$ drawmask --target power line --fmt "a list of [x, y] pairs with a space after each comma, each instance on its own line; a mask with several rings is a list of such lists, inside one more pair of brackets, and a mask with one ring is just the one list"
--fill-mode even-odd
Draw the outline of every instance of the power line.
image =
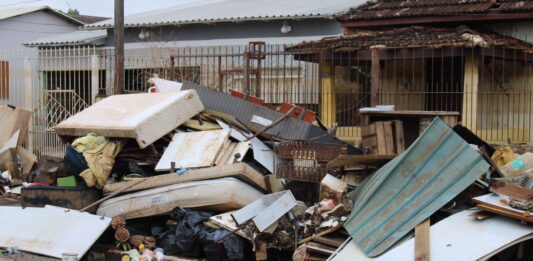
[[0, 7], [3, 7], [15, 5], [26, 3], [37, 2], [42, 1], [43, 0], [32, 0], [28, 1], [25, 1], [13, 3], [4, 5], [0, 5]]

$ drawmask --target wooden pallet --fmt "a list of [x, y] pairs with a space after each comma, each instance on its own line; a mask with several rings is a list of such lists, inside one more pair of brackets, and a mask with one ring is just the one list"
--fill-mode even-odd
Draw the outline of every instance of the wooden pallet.
[[403, 130], [403, 123], [399, 120], [394, 120], [390, 121], [378, 121], [361, 128], [361, 132], [364, 154], [383, 155], [394, 155], [402, 153], [405, 149]]

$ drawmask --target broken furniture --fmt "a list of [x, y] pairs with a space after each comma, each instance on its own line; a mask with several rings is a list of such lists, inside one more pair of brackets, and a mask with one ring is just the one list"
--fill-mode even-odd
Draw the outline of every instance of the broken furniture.
[[511, 199], [505, 195], [500, 196], [490, 193], [492, 194], [488, 194], [473, 198], [472, 201], [477, 203], [477, 208], [489, 212], [513, 218], [518, 219], [524, 222], [533, 223], [533, 214], [528, 211], [516, 208], [510, 206], [509, 203]]
[[32, 113], [30, 110], [20, 107], [8, 106], [0, 106], [0, 121], [1, 125], [0, 132], [0, 148], [4, 146], [9, 139], [19, 130], [19, 134], [15, 145], [21, 145], [25, 141], [28, 134], [28, 128], [30, 120]]
[[71, 136], [78, 137], [87, 135], [92, 133], [109, 138], [131, 138], [136, 140], [141, 149], [148, 146], [173, 130], [203, 110], [204, 108], [196, 92], [190, 90], [188, 91], [134, 94], [118, 95], [110, 96], [80, 112], [70, 117], [55, 127], [56, 133], [60, 136]]
[[[79, 187], [69, 187], [47, 186], [29, 186], [21, 188], [21, 206], [26, 207], [43, 207], [47, 205], [51, 205], [70, 209], [79, 210], [93, 203], [100, 199], [101, 195], [100, 191], [93, 188]], [[96, 206], [87, 210], [88, 212], [95, 213], [97, 208]]]
[[264, 195], [263, 193], [251, 186], [234, 178], [222, 178], [219, 179], [195, 181], [164, 186], [127, 194], [107, 200], [101, 203], [97, 211], [97, 215], [104, 215], [109, 217], [122, 216], [127, 219], [166, 214], [176, 207], [193, 208], [198, 209], [218, 211], [229, 211], [238, 209], [247, 205], [257, 199]]
[[351, 197], [354, 202], [353, 210], [344, 226], [354, 240], [369, 257], [377, 256], [383, 253], [410, 231], [470, 185], [489, 169], [489, 164], [460, 137], [443, 121], [437, 117], [426, 129], [420, 137], [403, 153], [382, 167], [355, 190]]
[[313, 182], [320, 182], [328, 173], [335, 176], [339, 175], [340, 169], [327, 167], [327, 163], [340, 155], [347, 155], [347, 147], [340, 144], [312, 142], [296, 141], [294, 142], [283, 142], [278, 145], [278, 155], [282, 160], [278, 163], [276, 173], [278, 178], [283, 178], [293, 180]]
[[433, 111], [367, 111], [361, 110], [359, 112], [362, 118], [362, 125], [367, 126], [377, 121], [401, 120], [403, 124], [403, 130], [404, 142], [406, 147], [410, 146], [423, 131], [432, 121], [434, 117], [439, 117], [451, 127], [455, 126], [458, 122], [459, 112]]

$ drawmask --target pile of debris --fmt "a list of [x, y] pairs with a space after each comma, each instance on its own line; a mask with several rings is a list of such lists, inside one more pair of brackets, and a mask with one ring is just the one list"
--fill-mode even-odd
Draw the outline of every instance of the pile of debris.
[[[507, 148], [495, 150], [462, 126], [448, 127], [456, 123], [455, 112], [437, 116], [427, 112], [371, 113], [373, 109], [367, 109], [361, 144], [358, 148], [339, 140], [320, 124], [314, 113], [296, 105], [284, 103], [276, 110], [265, 105], [261, 99], [236, 92], [225, 94], [191, 82], [179, 83], [152, 78], [154, 92], [111, 96], [74, 115], [56, 126], [56, 133], [68, 144], [64, 157], [35, 156], [23, 148], [31, 113], [21, 108], [0, 107], [0, 119], [6, 118], [7, 126], [0, 131], [0, 168], [2, 172], [2, 205], [0, 209], [3, 225], [0, 246], [6, 249], [0, 255], [10, 256], [38, 254], [41, 259], [88, 260], [336, 260], [397, 259], [398, 255], [415, 258], [431, 256], [437, 261], [444, 252], [464, 261], [496, 255], [504, 246], [523, 241], [533, 236], [533, 229], [501, 218], [506, 216], [530, 223], [533, 219], [529, 214], [533, 206], [533, 154], [515, 155]], [[486, 225], [497, 229], [504, 228], [514, 231], [466, 255], [456, 242], [468, 242], [471, 230], [457, 231], [452, 246], [443, 233], [453, 222], [475, 227]], [[416, 119], [420, 126], [410, 124]]]

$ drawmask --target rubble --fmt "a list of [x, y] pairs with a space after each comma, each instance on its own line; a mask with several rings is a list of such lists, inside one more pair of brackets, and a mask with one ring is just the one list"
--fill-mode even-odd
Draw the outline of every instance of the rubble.
[[[0, 107], [0, 116], [11, 119], [8, 127], [0, 129], [1, 204], [0, 215], [5, 225], [0, 234], [0, 245], [9, 256], [36, 254], [43, 258], [68, 258], [140, 260], [350, 260], [391, 260], [429, 256], [434, 260], [442, 260], [446, 249], [458, 261], [493, 256], [514, 242], [523, 242], [533, 235], [530, 228], [521, 224], [533, 222], [533, 167], [530, 160], [532, 153], [516, 156], [508, 147], [496, 150], [465, 127], [456, 124], [458, 112], [395, 111], [391, 106], [363, 110], [362, 144], [348, 144], [334, 137], [332, 132], [321, 127], [315, 113], [285, 102], [274, 111], [259, 98], [236, 92], [224, 94], [190, 82], [179, 83], [153, 78], [150, 93], [119, 95], [106, 98], [57, 125], [56, 131], [66, 142], [67, 148], [63, 157], [35, 156], [23, 146], [27, 130], [28, 112], [21, 108]], [[469, 243], [473, 249], [465, 253], [458, 245]], [[492, 235], [505, 229], [511, 232], [500, 238]], [[475, 229], [483, 230], [483, 238], [475, 235]], [[452, 229], [455, 223], [463, 229]]]

